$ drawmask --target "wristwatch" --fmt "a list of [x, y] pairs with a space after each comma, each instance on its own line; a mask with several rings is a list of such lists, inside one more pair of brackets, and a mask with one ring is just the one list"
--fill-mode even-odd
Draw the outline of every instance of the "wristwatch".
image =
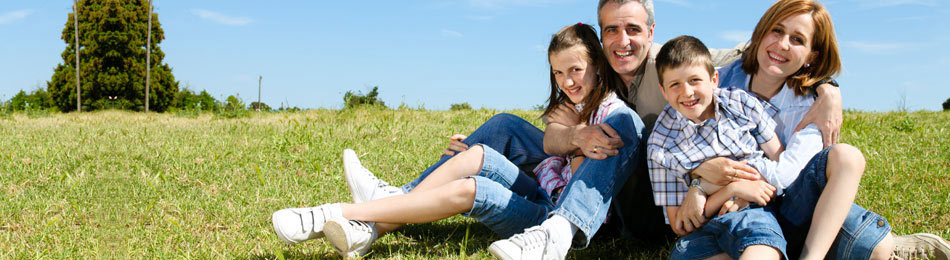
[[691, 180], [691, 184], [690, 186], [699, 188], [699, 189], [703, 194], [704, 196], [708, 196], [707, 192], [705, 190], [701, 185], [701, 178], [695, 178]]

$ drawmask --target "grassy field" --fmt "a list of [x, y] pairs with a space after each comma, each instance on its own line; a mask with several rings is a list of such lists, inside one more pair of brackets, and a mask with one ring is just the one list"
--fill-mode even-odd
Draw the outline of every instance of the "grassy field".
[[[451, 133], [469, 133], [498, 111], [404, 111], [372, 110], [318, 110], [286, 114], [254, 114], [247, 118], [219, 119], [210, 114], [195, 117], [110, 111], [77, 114], [9, 115], [0, 118], [0, 259], [43, 258], [220, 258], [281, 259], [337, 257], [327, 242], [321, 239], [296, 245], [283, 244], [272, 232], [269, 214], [281, 208], [311, 206], [350, 199], [342, 172], [341, 153], [344, 148], [356, 149], [365, 165], [381, 178], [397, 185], [405, 183], [436, 160]], [[950, 112], [872, 113], [846, 111], [841, 140], [862, 149], [869, 163], [859, 194], [858, 203], [888, 218], [897, 233], [931, 232], [946, 237], [950, 236], [950, 129]], [[499, 238], [483, 226], [467, 218], [455, 217], [435, 223], [409, 226], [376, 242], [369, 258], [415, 259], [420, 258], [488, 258], [487, 245]], [[573, 251], [568, 258], [633, 258], [650, 259], [667, 257], [669, 241], [642, 241], [608, 237], [597, 240], [589, 249]], [[512, 111], [540, 126], [537, 111]]]

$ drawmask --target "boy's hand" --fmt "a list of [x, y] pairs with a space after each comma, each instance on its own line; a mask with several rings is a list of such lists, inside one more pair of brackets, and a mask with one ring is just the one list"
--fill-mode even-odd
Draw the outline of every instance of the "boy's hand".
[[752, 181], [760, 179], [760, 174], [755, 168], [750, 166], [744, 161], [737, 161], [723, 157], [716, 157], [702, 163], [692, 171], [692, 173], [713, 184], [721, 186], [725, 186], [734, 181], [743, 180], [748, 180]]
[[449, 138], [450, 142], [448, 148], [443, 151], [444, 154], [448, 156], [453, 156], [457, 153], [467, 150], [469, 146], [461, 141], [467, 138], [467, 136], [459, 134], [455, 134]]
[[694, 187], [690, 187], [682, 204], [677, 212], [678, 216], [676, 217], [677, 223], [686, 234], [691, 233], [699, 229], [708, 221], [704, 215], [704, 207], [706, 203], [706, 197], [699, 188]]
[[749, 202], [740, 198], [740, 199], [726, 201], [721, 208], [719, 214], [720, 216], [725, 214], [728, 213], [737, 211], [746, 207], [750, 204]]
[[731, 187], [731, 191], [734, 196], [747, 201], [755, 203], [761, 206], [765, 206], [771, 199], [776, 190], [775, 187], [763, 181], [738, 181], [730, 184], [726, 187]]

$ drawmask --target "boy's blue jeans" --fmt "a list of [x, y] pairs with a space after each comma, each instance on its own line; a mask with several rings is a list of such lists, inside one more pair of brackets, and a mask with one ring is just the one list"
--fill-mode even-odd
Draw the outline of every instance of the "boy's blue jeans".
[[[584, 233], [586, 239], [579, 246], [586, 246], [605, 220], [613, 198], [635, 167], [641, 167], [634, 158], [639, 151], [640, 143], [644, 126], [641, 120], [631, 109], [624, 107], [613, 112], [603, 122], [610, 125], [621, 136], [624, 146], [619, 149], [619, 153], [604, 160], [585, 160], [569, 182], [560, 196], [554, 213], [566, 218]], [[469, 146], [480, 143], [502, 154], [528, 176], [533, 176], [532, 170], [540, 161], [550, 156], [543, 152], [543, 132], [526, 121], [512, 114], [497, 114], [487, 121], [464, 140]], [[403, 186], [402, 189], [407, 192], [416, 186], [433, 171], [451, 157], [443, 155], [440, 160], [420, 174], [418, 178]], [[529, 180], [535, 183], [520, 183], [529, 181], [520, 179], [512, 184], [511, 191], [530, 190], [526, 185], [537, 185], [535, 180]]]
[[[774, 230], [775, 226], [771, 223], [776, 221], [781, 229], [779, 233], [784, 235], [784, 241], [775, 241], [775, 237], [768, 239], [768, 243], [757, 243], [774, 246], [785, 253], [788, 259], [798, 259], [800, 254], [812, 220], [817, 202], [827, 183], [826, 168], [830, 146], [812, 157], [799, 176], [785, 191], [784, 195], [775, 199], [767, 207], [749, 209], [731, 213], [715, 218], [698, 232], [685, 236], [678, 241], [671, 255], [671, 259], [695, 259], [711, 257], [710, 253], [726, 252], [735, 259], [747, 245], [740, 244], [718, 243], [716, 238], [741, 237], [745, 228], [758, 225], [765, 229]], [[882, 217], [853, 203], [850, 211], [827, 255], [827, 259], [869, 259], [874, 249], [891, 230], [889, 223]], [[721, 229], [711, 223], [725, 222], [727, 226]], [[719, 218], [728, 218], [736, 221], [724, 221]], [[698, 235], [697, 233], [715, 234], [707, 236]], [[761, 224], [741, 223], [748, 221]]]

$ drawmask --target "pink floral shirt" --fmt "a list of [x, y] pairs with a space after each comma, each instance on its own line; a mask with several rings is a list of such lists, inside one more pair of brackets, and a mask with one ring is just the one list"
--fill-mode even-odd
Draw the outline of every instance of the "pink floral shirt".
[[[573, 156], [569, 157], [559, 156], [552, 156], [540, 162], [537, 167], [533, 170], [537, 177], [541, 187], [556, 201], [558, 194], [554, 194], [559, 188], [565, 186], [570, 180], [573, 175], [570, 165], [570, 162]], [[615, 93], [610, 93], [603, 101], [595, 112], [591, 116], [587, 125], [593, 125], [602, 123], [611, 112], [622, 106], [627, 106], [624, 102], [617, 97]], [[584, 104], [576, 104], [574, 108], [578, 111], [582, 111]]]

